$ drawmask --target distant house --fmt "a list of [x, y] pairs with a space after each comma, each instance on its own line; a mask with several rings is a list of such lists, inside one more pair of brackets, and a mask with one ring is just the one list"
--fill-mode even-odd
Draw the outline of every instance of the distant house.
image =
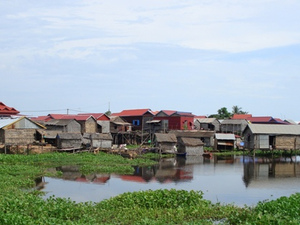
[[163, 151], [174, 150], [176, 149], [177, 139], [175, 134], [159, 133], [155, 133], [155, 146], [158, 147], [163, 153]]
[[226, 119], [221, 122], [221, 127], [220, 131], [223, 133], [231, 133], [239, 135], [241, 135], [244, 130], [248, 124], [247, 120], [243, 119]]
[[89, 115], [80, 115], [62, 114], [49, 114], [49, 116], [53, 119], [74, 119], [81, 124], [81, 133], [97, 133], [98, 130], [97, 125], [98, 127], [96, 119], [93, 116]]
[[122, 119], [121, 117], [117, 116], [110, 116], [110, 129], [111, 133], [115, 133], [131, 131], [131, 124]]
[[171, 110], [161, 110], [154, 116], [153, 120], [156, 121], [161, 121], [161, 127], [160, 129], [164, 131], [171, 130], [193, 130], [194, 128], [194, 116], [192, 113], [188, 112], [183, 112]]
[[7, 106], [2, 102], [0, 102], [0, 117], [8, 117], [19, 114], [20, 112], [14, 108], [12, 107]]
[[203, 142], [199, 139], [195, 138], [191, 138], [181, 137], [178, 142], [178, 153], [186, 153], [186, 155], [192, 155], [196, 156], [203, 155], [204, 151], [204, 146]]
[[41, 129], [45, 129], [47, 128], [33, 121], [26, 117], [20, 117], [18, 118], [8, 118], [0, 119], [0, 143], [7, 145], [24, 145], [31, 144], [36, 140], [35, 136], [36, 132], [36, 130]]
[[235, 145], [235, 141], [236, 139], [234, 134], [228, 133], [216, 133], [215, 135], [215, 139], [214, 150], [234, 150]]
[[73, 149], [80, 149], [82, 145], [82, 135], [79, 133], [59, 133], [61, 134], [57, 134], [56, 138], [57, 148], [62, 149], [72, 148]]
[[286, 122], [285, 122], [280, 119], [271, 117], [272, 116], [261, 116], [259, 117], [251, 117], [247, 119], [250, 123], [255, 124], [286, 124]]
[[243, 133], [244, 139], [244, 147], [249, 150], [256, 149], [267, 150], [271, 149], [290, 150], [300, 149], [300, 125], [289, 125], [267, 124], [249, 124]]
[[91, 147], [96, 148], [102, 148], [106, 149], [109, 148], [109, 150], [112, 146], [112, 139], [113, 141], [111, 134], [103, 133], [96, 133], [88, 134], [90, 133], [85, 133], [83, 136], [85, 144], [89, 144]]
[[216, 131], [216, 132], [220, 131], [220, 123], [218, 119], [214, 118], [195, 118], [194, 121], [194, 126], [196, 130], [207, 130]]
[[205, 147], [210, 147], [214, 146], [214, 139], [215, 131], [196, 130], [195, 130], [172, 130], [168, 133], [174, 133], [178, 139], [182, 137], [191, 138], [196, 138], [202, 141], [203, 142]]
[[54, 146], [57, 146], [56, 140], [57, 134], [62, 133], [62, 131], [58, 130], [39, 130], [41, 129], [37, 130], [36, 135], [36, 139], [42, 143], [52, 144], [50, 145]]
[[120, 117], [127, 122], [132, 124], [132, 130], [141, 130], [146, 131], [150, 129], [150, 125], [146, 122], [152, 120], [154, 115], [150, 109], [132, 109], [128, 110], [123, 110], [123, 111], [119, 113], [114, 113], [110, 115], [113, 116], [118, 116]]
[[105, 115], [107, 114], [101, 113], [82, 113], [77, 115], [87, 115], [92, 116], [96, 119], [98, 126], [98, 133], [110, 133], [110, 120], [109, 116]]
[[53, 119], [44, 123], [47, 128], [47, 130], [53, 130], [70, 133], [81, 133], [81, 124], [74, 119]]

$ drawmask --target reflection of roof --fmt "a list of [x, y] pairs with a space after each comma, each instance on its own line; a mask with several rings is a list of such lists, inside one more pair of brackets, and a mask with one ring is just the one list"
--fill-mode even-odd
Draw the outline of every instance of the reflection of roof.
[[139, 176], [131, 175], [121, 175], [120, 177], [122, 180], [136, 182], [142, 183], [146, 183], [146, 181], [143, 177]]

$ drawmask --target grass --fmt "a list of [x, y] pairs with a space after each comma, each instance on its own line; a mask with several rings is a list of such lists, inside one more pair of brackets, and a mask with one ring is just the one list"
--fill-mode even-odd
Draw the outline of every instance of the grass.
[[[238, 207], [233, 205], [213, 204], [209, 201], [204, 199], [202, 191], [165, 190], [129, 192], [98, 203], [89, 202], [83, 203], [77, 203], [69, 199], [51, 197], [45, 201], [41, 197], [42, 193], [31, 188], [35, 185], [35, 178], [46, 175], [47, 168], [55, 166], [70, 165], [79, 165], [83, 173], [94, 172], [118, 172], [131, 173], [131, 165], [144, 165], [153, 163], [152, 160], [142, 158], [131, 160], [123, 158], [117, 155], [101, 154], [94, 155], [89, 153], [77, 154], [55, 153], [51, 154], [29, 155], [0, 155], [0, 224], [187, 224], [300, 224], [300, 193], [286, 197], [282, 197], [276, 200], [257, 203], [256, 207]], [[52, 172], [52, 176], [60, 175]]]

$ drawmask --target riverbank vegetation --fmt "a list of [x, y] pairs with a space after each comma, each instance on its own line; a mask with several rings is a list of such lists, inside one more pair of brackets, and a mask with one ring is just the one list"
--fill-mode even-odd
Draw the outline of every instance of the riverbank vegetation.
[[42, 193], [34, 188], [36, 178], [43, 176], [60, 176], [60, 172], [53, 172], [50, 168], [66, 165], [79, 165], [82, 173], [87, 174], [91, 172], [118, 173], [131, 174], [133, 165], [149, 165], [157, 163], [147, 158], [127, 159], [120, 156], [101, 153], [96, 155], [88, 153], [78, 154], [54, 153], [50, 154], [30, 155], [0, 155], [0, 224], [212, 224], [216, 223], [223, 224], [300, 224], [300, 194], [295, 194], [289, 197], [283, 197], [273, 201], [259, 203], [254, 207], [238, 207], [233, 205], [213, 204], [209, 201], [204, 199], [202, 191], [167, 190], [145, 191], [122, 194], [116, 197], [96, 203], [91, 202], [77, 203], [72, 200], [52, 197], [45, 200], [41, 197]]

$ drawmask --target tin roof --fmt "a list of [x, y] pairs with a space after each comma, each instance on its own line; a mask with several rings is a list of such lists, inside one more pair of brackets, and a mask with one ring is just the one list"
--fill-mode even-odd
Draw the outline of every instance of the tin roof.
[[158, 142], [165, 142], [176, 143], [177, 141], [176, 135], [174, 134], [167, 133], [169, 134], [161, 133], [155, 133], [157, 143]]
[[54, 119], [74, 119], [80, 121], [85, 121], [91, 117], [95, 118], [93, 116], [89, 115], [80, 115], [64, 114], [49, 114], [50, 117]]
[[215, 118], [197, 118], [196, 120], [200, 122], [201, 123], [213, 123], [215, 121], [219, 121]]
[[247, 120], [243, 119], [224, 119], [221, 123], [222, 125], [227, 124], [248, 124]]
[[87, 115], [92, 116], [97, 120], [110, 120], [108, 116], [106, 114], [102, 113], [80, 113], [77, 115], [81, 115], [79, 116], [83, 115]]
[[252, 114], [234, 114], [231, 119], [247, 119], [252, 117]]
[[250, 129], [253, 134], [268, 134], [287, 135], [300, 135], [300, 125], [292, 125], [266, 124], [248, 124], [248, 128]]
[[215, 136], [216, 139], [219, 140], [235, 140], [235, 135], [230, 133], [216, 133]]
[[202, 146], [204, 145], [202, 141], [198, 138], [192, 138], [182, 137], [181, 139], [183, 144], [187, 146]]
[[31, 120], [28, 118], [24, 116], [20, 117], [14, 118], [10, 118], [0, 119], [0, 128], [6, 129], [4, 128], [15, 123], [24, 119], [29, 121], [37, 126], [41, 128], [46, 129], [46, 127], [36, 122]]

